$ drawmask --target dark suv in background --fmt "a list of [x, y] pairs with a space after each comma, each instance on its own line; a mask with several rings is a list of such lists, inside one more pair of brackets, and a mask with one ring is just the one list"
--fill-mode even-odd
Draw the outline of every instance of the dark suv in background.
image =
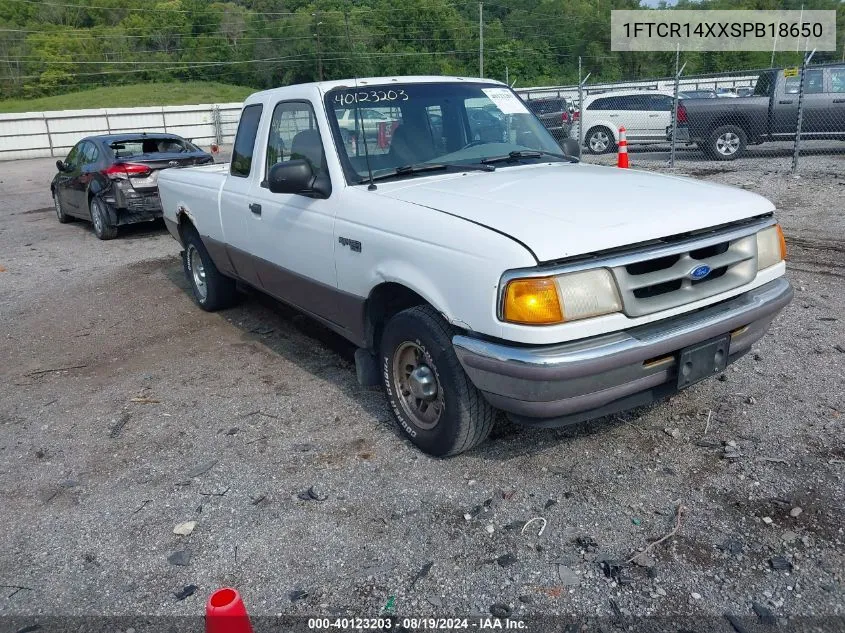
[[528, 107], [538, 118], [559, 143], [568, 138], [573, 124], [574, 106], [572, 102], [565, 98], [552, 97], [548, 98], [536, 98], [526, 101]]

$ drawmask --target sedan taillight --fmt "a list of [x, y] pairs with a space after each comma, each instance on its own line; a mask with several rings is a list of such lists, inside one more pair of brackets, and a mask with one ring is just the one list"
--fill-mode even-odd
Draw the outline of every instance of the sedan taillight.
[[146, 177], [150, 175], [151, 170], [147, 165], [131, 163], [117, 163], [106, 168], [102, 173], [110, 178], [125, 178]]

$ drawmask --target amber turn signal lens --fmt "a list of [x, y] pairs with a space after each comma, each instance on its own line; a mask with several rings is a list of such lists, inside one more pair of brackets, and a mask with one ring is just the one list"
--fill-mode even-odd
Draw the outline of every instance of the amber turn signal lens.
[[787, 251], [785, 239], [782, 228], [779, 224], [775, 224], [779, 240], [781, 255], [781, 259], [786, 260], [787, 258]]
[[563, 314], [558, 296], [555, 280], [551, 278], [530, 278], [511, 280], [506, 287], [503, 309], [503, 320], [514, 323], [535, 325], [540, 324], [554, 324], [563, 322]]

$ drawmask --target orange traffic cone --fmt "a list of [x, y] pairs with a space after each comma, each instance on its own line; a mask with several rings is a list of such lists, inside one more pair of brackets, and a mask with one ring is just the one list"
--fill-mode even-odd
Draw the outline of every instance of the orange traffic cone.
[[221, 588], [211, 595], [206, 606], [206, 633], [253, 633], [251, 624], [243, 602], [238, 592], [231, 588]]
[[629, 162], [627, 145], [626, 134], [626, 130], [623, 126], [619, 128], [618, 154], [617, 168], [629, 168]]

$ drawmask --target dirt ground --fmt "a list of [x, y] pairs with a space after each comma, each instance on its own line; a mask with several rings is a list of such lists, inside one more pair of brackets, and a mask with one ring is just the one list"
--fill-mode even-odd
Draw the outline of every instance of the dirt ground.
[[[253, 614], [454, 615], [488, 614], [590, 616], [711, 616], [729, 627], [723, 613], [764, 622], [766, 609], [778, 618], [819, 617], [841, 625], [845, 609], [845, 166], [841, 156], [831, 170], [794, 177], [757, 166], [690, 165], [691, 175], [755, 190], [775, 201], [790, 244], [789, 274], [797, 297], [754, 350], [717, 380], [706, 381], [656, 406], [558, 431], [530, 431], [501, 422], [490, 441], [470, 453], [448, 460], [428, 458], [399, 436], [380, 390], [357, 386], [350, 345], [302, 316], [267, 299], [249, 297], [232, 310], [207, 315], [192, 303], [181, 268], [178, 245], [159, 224], [124, 230], [116, 241], [99, 242], [85, 222], [57, 223], [47, 187], [55, 167], [50, 159], [4, 163], [0, 172], [0, 492], [6, 528], [0, 534], [0, 615], [201, 614], [208, 594], [223, 584], [238, 587]], [[680, 528], [634, 564], [624, 562], [676, 527], [680, 510]], [[197, 521], [189, 536], [174, 535], [176, 524]], [[197, 590], [182, 600], [175, 595], [192, 584]]]

